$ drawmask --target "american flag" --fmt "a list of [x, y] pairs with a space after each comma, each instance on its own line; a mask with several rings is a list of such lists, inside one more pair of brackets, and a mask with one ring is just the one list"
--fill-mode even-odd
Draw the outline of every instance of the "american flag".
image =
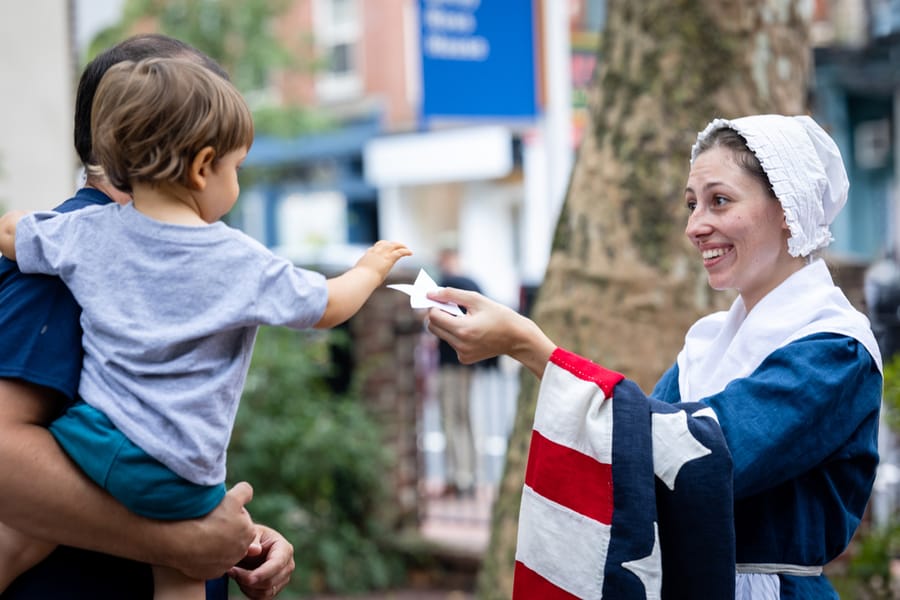
[[520, 511], [513, 600], [584, 599], [728, 599], [734, 597], [735, 569], [731, 459], [714, 412], [702, 403], [667, 404], [646, 397], [633, 381], [563, 349], [555, 350], [543, 376], [538, 400]]

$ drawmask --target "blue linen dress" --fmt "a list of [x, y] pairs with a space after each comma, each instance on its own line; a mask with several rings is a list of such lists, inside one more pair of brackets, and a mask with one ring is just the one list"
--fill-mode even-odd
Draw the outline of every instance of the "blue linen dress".
[[[846, 548], [862, 517], [874, 482], [878, 460], [877, 439], [882, 380], [878, 365], [862, 344], [849, 336], [820, 332], [792, 342], [772, 352], [751, 375], [733, 380], [720, 392], [701, 400], [715, 410], [733, 459], [736, 554], [737, 563], [763, 563], [822, 566], [837, 557]], [[838, 598], [825, 576], [798, 576], [779, 574], [782, 600]], [[680, 402], [677, 364], [664, 374], [650, 395], [669, 404]]]

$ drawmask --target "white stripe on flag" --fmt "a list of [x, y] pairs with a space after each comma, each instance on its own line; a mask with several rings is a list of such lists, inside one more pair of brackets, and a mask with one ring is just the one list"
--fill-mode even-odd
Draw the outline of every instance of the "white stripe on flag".
[[516, 559], [558, 587], [586, 600], [598, 600], [602, 599], [603, 576], [610, 538], [610, 527], [572, 511], [537, 494], [528, 485], [523, 490], [519, 523]]
[[607, 402], [603, 391], [593, 382], [583, 380], [550, 362], [546, 367], [542, 380], [533, 428], [547, 438], [561, 445], [567, 446], [606, 464], [612, 464], [612, 435], [613, 423], [612, 402]]

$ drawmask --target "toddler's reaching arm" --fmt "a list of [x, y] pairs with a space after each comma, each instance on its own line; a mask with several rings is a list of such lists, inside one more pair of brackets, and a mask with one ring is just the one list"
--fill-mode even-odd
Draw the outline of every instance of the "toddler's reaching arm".
[[315, 327], [319, 329], [331, 328], [345, 321], [358, 311], [376, 288], [380, 286], [395, 263], [401, 258], [413, 254], [406, 246], [398, 242], [379, 241], [368, 250], [351, 269], [341, 275], [327, 280], [328, 294], [327, 306], [322, 317]]

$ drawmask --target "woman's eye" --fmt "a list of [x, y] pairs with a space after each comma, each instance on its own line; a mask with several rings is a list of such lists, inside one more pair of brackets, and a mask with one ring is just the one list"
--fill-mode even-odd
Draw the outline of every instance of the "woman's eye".
[[687, 200], [685, 204], [689, 212], [693, 212], [695, 209], [697, 204], [695, 200]]
[[715, 206], [722, 206], [728, 203], [728, 199], [727, 198], [723, 196], [718, 195], [713, 197], [713, 202]]

